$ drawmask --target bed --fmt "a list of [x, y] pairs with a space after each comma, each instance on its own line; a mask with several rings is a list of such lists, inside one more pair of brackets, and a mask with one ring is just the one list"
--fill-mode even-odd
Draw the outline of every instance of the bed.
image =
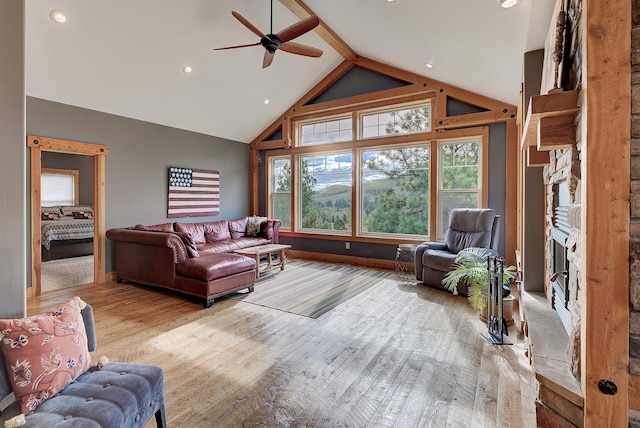
[[42, 262], [46, 261], [93, 254], [93, 242], [94, 230], [93, 209], [89, 206], [54, 206], [54, 207], [41, 207], [41, 230]]

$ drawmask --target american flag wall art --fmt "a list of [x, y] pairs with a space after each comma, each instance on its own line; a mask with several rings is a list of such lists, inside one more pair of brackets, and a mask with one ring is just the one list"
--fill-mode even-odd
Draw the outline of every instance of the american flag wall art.
[[168, 178], [168, 218], [196, 216], [207, 216], [219, 214], [219, 199], [220, 179], [218, 171], [214, 171], [179, 167], [169, 167]]

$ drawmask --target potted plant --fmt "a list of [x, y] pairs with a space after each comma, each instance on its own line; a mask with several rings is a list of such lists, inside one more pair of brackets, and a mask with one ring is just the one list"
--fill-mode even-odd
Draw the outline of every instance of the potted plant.
[[[442, 283], [446, 288], [453, 292], [454, 296], [458, 294], [458, 283], [465, 282], [468, 286], [468, 291], [467, 296], [470, 304], [474, 309], [483, 310], [487, 305], [487, 293], [489, 282], [489, 274], [487, 264], [487, 257], [496, 253], [488, 249], [475, 247], [463, 250], [457, 255], [453, 265], [454, 269], [447, 273]], [[515, 275], [515, 267], [511, 266], [503, 270], [503, 284], [508, 284]]]

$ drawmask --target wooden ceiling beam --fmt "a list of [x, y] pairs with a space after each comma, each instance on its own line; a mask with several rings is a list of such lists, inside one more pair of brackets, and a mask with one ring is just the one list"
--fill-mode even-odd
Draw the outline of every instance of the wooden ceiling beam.
[[[321, 19], [320, 20], [320, 24], [315, 28], [315, 32], [344, 58], [347, 60], [355, 60], [357, 56], [355, 52]], [[280, 0], [280, 2], [299, 18], [303, 19], [316, 14], [301, 0]]]

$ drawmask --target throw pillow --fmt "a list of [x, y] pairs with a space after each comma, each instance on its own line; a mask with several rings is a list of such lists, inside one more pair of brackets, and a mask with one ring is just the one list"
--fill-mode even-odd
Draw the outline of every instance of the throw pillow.
[[199, 258], [199, 253], [197, 247], [192, 237], [189, 233], [181, 232], [172, 232], [179, 236], [184, 243], [190, 258]]
[[246, 234], [247, 236], [256, 237], [260, 232], [260, 227], [263, 222], [267, 220], [267, 217], [251, 216], [247, 220], [247, 229]]
[[6, 367], [16, 400], [20, 401], [22, 414], [26, 415], [47, 399], [52, 397], [89, 368], [90, 364], [90, 355], [88, 349], [86, 332], [81, 312], [84, 303], [79, 297], [75, 297], [59, 305], [53, 311], [20, 319], [8, 319], [0, 320], [1, 344]]
[[74, 219], [93, 219], [93, 212], [89, 211], [73, 211], [72, 214]]
[[68, 216], [73, 216], [73, 212], [77, 211], [80, 212], [90, 212], [93, 216], [94, 212], [93, 207], [89, 206], [83, 206], [80, 205], [76, 206], [64, 206], [60, 207], [60, 209], [63, 215]]
[[50, 220], [58, 220], [60, 219], [60, 215], [59, 213], [49, 212], [42, 212], [41, 215], [41, 220], [47, 221]]

